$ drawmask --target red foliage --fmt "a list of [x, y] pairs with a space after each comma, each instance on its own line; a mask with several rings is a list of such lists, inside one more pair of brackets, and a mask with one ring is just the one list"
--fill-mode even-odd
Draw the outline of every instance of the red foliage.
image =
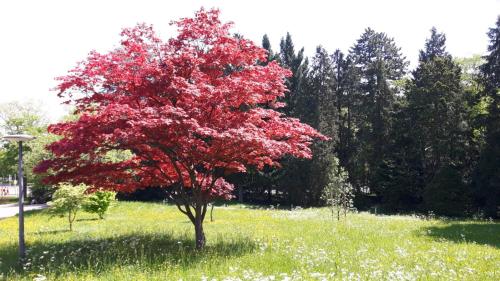
[[[245, 172], [248, 165], [262, 169], [265, 165], [279, 166], [278, 160], [286, 155], [304, 158], [311, 158], [310, 143], [315, 138], [325, 139], [317, 131], [293, 118], [287, 118], [274, 109], [283, 105], [276, 101], [287, 92], [283, 81], [291, 73], [274, 62], [264, 66], [257, 63], [266, 59], [267, 52], [248, 40], [231, 36], [229, 32], [230, 24], [221, 24], [218, 10], [206, 11], [202, 9], [192, 18], [185, 18], [172, 23], [178, 27], [178, 36], [165, 42], [158, 38], [151, 27], [143, 24], [122, 31], [121, 47], [105, 54], [93, 52], [66, 76], [60, 78], [59, 95], [77, 107], [78, 120], [51, 125], [49, 131], [63, 138], [47, 146], [56, 158], [40, 163], [36, 169], [39, 173], [52, 172], [45, 179], [47, 183], [67, 182], [88, 184], [93, 186], [123, 191], [131, 191], [144, 186], [174, 187], [178, 199], [184, 193], [189, 198], [196, 197], [197, 202], [205, 204], [215, 197], [229, 197], [233, 186], [222, 177], [235, 172]], [[117, 162], [106, 161], [104, 155], [113, 150], [129, 150], [133, 157]]]

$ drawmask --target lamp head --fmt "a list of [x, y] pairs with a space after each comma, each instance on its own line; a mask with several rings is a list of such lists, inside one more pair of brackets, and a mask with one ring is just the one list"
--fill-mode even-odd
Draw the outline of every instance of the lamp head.
[[35, 139], [35, 137], [27, 134], [15, 134], [13, 135], [9, 135], [3, 136], [3, 139], [8, 141], [15, 142], [22, 142], [29, 141]]

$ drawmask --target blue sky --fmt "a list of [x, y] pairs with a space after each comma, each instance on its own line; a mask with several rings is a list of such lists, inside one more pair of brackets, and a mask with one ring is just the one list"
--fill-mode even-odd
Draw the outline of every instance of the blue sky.
[[316, 46], [321, 44], [330, 52], [338, 48], [346, 52], [367, 26], [385, 33], [394, 38], [414, 67], [418, 54], [418, 50], [422, 48], [432, 26], [436, 26], [439, 31], [447, 33], [448, 49], [454, 56], [466, 56], [485, 53], [488, 41], [485, 33], [495, 22], [500, 12], [500, 0], [471, 0], [467, 1], [437, 0], [406, 1], [388, 0], [321, 1], [317, 0], [299, 1], [254, 0], [250, 1], [223, 0], [203, 1], [154, 1], [150, 0], [132, 1], [125, 0], [119, 1], [50, 1], [5, 0], [0, 2], [0, 103], [11, 101], [33, 101], [42, 103], [53, 121], [66, 113], [52, 89], [56, 84], [53, 77], [62, 76], [93, 49], [104, 52], [117, 45], [121, 28], [135, 25], [138, 21], [152, 24], [164, 39], [176, 34], [168, 24], [172, 20], [191, 15], [202, 6], [207, 8], [217, 7], [221, 10], [223, 19], [236, 22], [233, 30], [259, 43], [263, 34], [267, 32], [276, 51], [279, 39], [289, 30], [297, 47], [304, 46], [307, 55], [313, 54]]

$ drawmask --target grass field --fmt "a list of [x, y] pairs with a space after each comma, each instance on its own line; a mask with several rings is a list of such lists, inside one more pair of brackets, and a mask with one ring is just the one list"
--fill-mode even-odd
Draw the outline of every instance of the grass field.
[[16, 197], [0, 197], [0, 205], [3, 204], [17, 203], [18, 202], [18, 198]]
[[347, 221], [331, 221], [327, 209], [308, 209], [291, 211], [255, 209], [238, 205], [214, 210], [214, 223], [207, 219], [205, 226], [208, 242], [207, 248], [201, 253], [194, 251], [193, 228], [190, 222], [171, 205], [121, 202], [114, 206], [106, 219], [102, 221], [89, 214], [81, 213], [72, 233], [68, 231], [66, 221], [61, 218], [49, 218], [45, 211], [31, 213], [25, 218], [29, 259], [23, 271], [16, 267], [17, 239], [17, 218], [0, 220], [0, 279], [51, 280], [342, 280], [500, 280], [500, 224], [492, 222], [428, 220], [409, 216], [377, 216], [364, 213], [348, 215]]

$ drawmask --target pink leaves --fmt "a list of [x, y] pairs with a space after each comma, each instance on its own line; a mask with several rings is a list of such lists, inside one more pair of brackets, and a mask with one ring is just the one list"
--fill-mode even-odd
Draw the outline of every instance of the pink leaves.
[[[169, 186], [180, 183], [186, 188], [198, 189], [208, 198], [221, 197], [228, 198], [234, 187], [220, 176], [236, 172], [245, 172], [248, 165], [262, 169], [266, 166], [279, 166], [279, 160], [287, 155], [305, 158], [311, 157], [310, 143], [313, 139], [325, 137], [296, 119], [287, 118], [273, 109], [284, 105], [276, 100], [286, 93], [284, 80], [291, 73], [274, 62], [262, 67], [258, 62], [266, 59], [266, 51], [247, 39], [233, 37], [229, 31], [230, 24], [221, 24], [218, 10], [206, 11], [202, 9], [192, 18], [185, 18], [175, 22], [179, 29], [178, 36], [165, 42], [156, 37], [152, 27], [144, 24], [122, 31], [121, 47], [106, 54], [93, 53], [66, 76], [60, 79], [59, 94], [68, 97], [79, 109], [80, 119], [50, 126], [49, 131], [63, 137], [48, 147], [58, 156], [55, 160], [43, 162], [36, 168], [38, 172], [52, 171], [54, 175], [47, 178], [47, 182], [72, 181], [128, 191], [145, 186]], [[101, 161], [108, 151], [131, 151], [134, 157], [112, 164]], [[80, 96], [72, 96], [79, 92]]]

